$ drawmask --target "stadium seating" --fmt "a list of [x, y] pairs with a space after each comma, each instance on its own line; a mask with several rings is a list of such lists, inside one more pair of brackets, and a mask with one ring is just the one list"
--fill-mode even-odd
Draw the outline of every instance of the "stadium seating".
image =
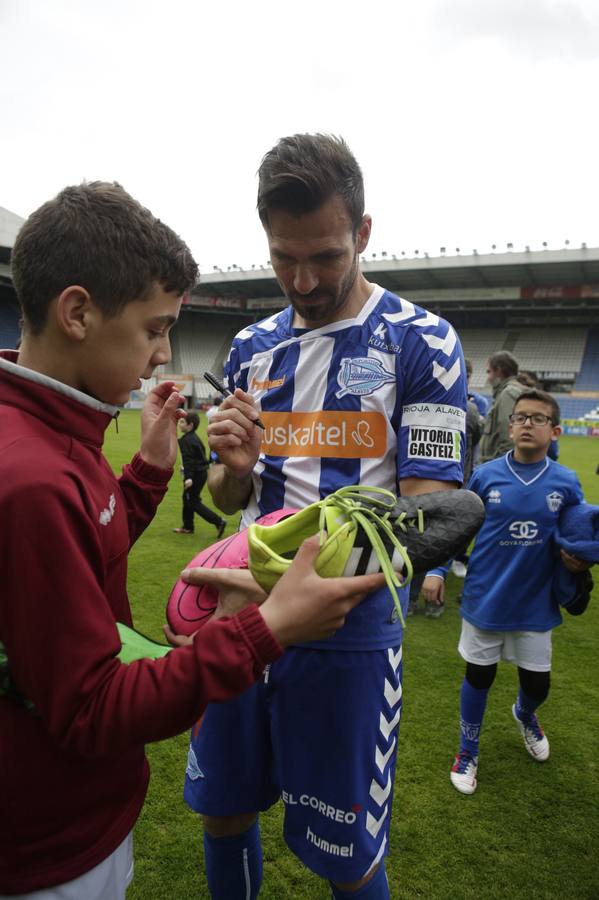
[[0, 349], [12, 349], [15, 347], [20, 335], [19, 319], [20, 315], [16, 302], [3, 296], [4, 292], [0, 292]]
[[[522, 369], [538, 372], [549, 371], [553, 373], [562, 373], [566, 376], [578, 375], [588, 355], [585, 351], [587, 334], [584, 328], [571, 327], [566, 329], [556, 328], [529, 328], [512, 329], [471, 329], [461, 330], [460, 334], [465, 356], [472, 360], [473, 370], [471, 385], [476, 391], [486, 386], [486, 366], [488, 358], [492, 353], [502, 350], [509, 350], [517, 358]], [[599, 390], [599, 377], [591, 373], [588, 378], [592, 382], [587, 389]], [[599, 369], [599, 329], [597, 329], [597, 347], [594, 364]]]
[[585, 348], [586, 332], [584, 328], [561, 328], [532, 329], [520, 330], [513, 352], [519, 361], [521, 368], [536, 371], [549, 371], [559, 373], [576, 373], [580, 371]]
[[585, 351], [578, 377], [575, 384], [575, 390], [599, 391], [599, 328], [595, 327], [590, 329], [588, 334]]
[[233, 337], [248, 321], [236, 316], [224, 316], [196, 313], [184, 313], [173, 332], [173, 365], [178, 364], [181, 373], [200, 375], [206, 370], [214, 371], [218, 375], [222, 374], [223, 364], [229, 351]]
[[597, 408], [598, 402], [596, 398], [592, 398], [574, 397], [568, 394], [556, 394], [554, 396], [560, 407], [562, 419], [581, 419], [586, 417], [593, 418], [599, 418], [599, 416], [591, 417], [592, 412]]
[[[562, 328], [489, 328], [461, 329], [459, 333], [465, 356], [471, 359], [473, 364], [472, 389], [487, 395], [491, 394], [486, 375], [487, 360], [491, 354], [500, 350], [510, 350], [519, 361], [521, 368], [537, 372], [549, 371], [571, 375], [580, 373], [576, 386], [578, 389], [584, 374], [586, 389], [599, 391], [599, 328], [590, 330], [588, 342], [586, 329], [576, 327]], [[199, 376], [208, 368], [220, 374], [234, 335], [247, 324], [248, 319], [241, 316], [184, 311], [178, 324], [172, 331], [173, 357], [170, 370]], [[597, 404], [597, 398], [576, 398], [564, 393], [558, 397], [564, 418], [577, 418], [589, 413]]]
[[460, 330], [459, 335], [465, 356], [471, 360], [473, 369], [470, 385], [474, 390], [479, 391], [484, 387], [488, 390], [486, 368], [488, 359], [491, 354], [504, 348], [507, 335], [506, 329], [474, 329]]

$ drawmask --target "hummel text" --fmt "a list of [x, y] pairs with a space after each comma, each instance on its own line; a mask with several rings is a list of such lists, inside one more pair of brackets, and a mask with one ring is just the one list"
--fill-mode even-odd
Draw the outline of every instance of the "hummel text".
[[334, 856], [349, 857], [353, 857], [353, 842], [348, 845], [338, 845], [328, 841], [314, 834], [308, 825], [306, 836], [307, 839], [319, 849], [323, 852]]

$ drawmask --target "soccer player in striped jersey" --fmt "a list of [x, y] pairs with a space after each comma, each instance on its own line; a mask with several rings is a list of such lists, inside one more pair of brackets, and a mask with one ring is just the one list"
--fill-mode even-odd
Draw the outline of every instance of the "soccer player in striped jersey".
[[[281, 312], [244, 329], [235, 337], [224, 373], [233, 396], [226, 398], [208, 427], [209, 443], [221, 462], [210, 469], [209, 488], [218, 507], [229, 514], [241, 509], [243, 526], [260, 515], [284, 507], [303, 507], [348, 484], [374, 485], [407, 495], [460, 487], [462, 480], [466, 400], [464, 360], [456, 333], [446, 321], [366, 280], [358, 262], [370, 238], [371, 218], [365, 214], [362, 171], [344, 141], [324, 135], [298, 135], [282, 139], [263, 159], [259, 174], [258, 210], [268, 241], [272, 266], [289, 305]], [[313, 871], [331, 882], [334, 897], [388, 898], [389, 888], [385, 869], [401, 703], [402, 630], [387, 588], [368, 596], [331, 640], [298, 646], [265, 672], [263, 683], [234, 703], [212, 705], [192, 735], [185, 789], [186, 800], [204, 817], [206, 874], [213, 899], [256, 898], [263, 875], [258, 816], [280, 798], [285, 806], [285, 838], [292, 851]], [[258, 414], [265, 425], [264, 432], [254, 424]]]
[[[501, 658], [517, 664], [520, 688], [512, 712], [527, 751], [539, 763], [549, 758], [549, 742], [537, 720], [536, 711], [549, 694], [551, 662], [551, 631], [563, 621], [552, 590], [556, 568], [562, 563], [575, 575], [591, 566], [561, 549], [561, 563], [553, 542], [561, 509], [584, 500], [577, 474], [547, 457], [551, 442], [560, 435], [560, 408], [552, 396], [535, 388], [523, 392], [516, 400], [510, 419], [510, 432], [515, 450], [475, 469], [468, 488], [480, 495], [487, 512], [471, 555], [461, 600], [462, 630], [458, 649], [467, 666], [461, 691], [460, 748], [450, 773], [451, 782], [460, 793], [471, 794], [476, 790], [480, 734], [489, 691]], [[429, 571], [422, 588], [429, 602], [442, 602], [445, 568]]]

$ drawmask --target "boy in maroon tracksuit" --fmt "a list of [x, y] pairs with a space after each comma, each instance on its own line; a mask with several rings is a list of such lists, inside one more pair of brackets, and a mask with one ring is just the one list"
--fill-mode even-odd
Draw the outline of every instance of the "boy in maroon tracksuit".
[[[306, 542], [290, 571], [260, 607], [251, 602], [236, 615], [212, 621], [190, 642], [157, 661], [142, 659], [125, 666], [117, 657], [121, 646], [115, 622], [132, 623], [126, 588], [127, 553], [152, 518], [165, 492], [176, 457], [176, 427], [181, 399], [170, 383], [151, 390], [141, 416], [141, 448], [117, 480], [101, 453], [104, 432], [132, 391], [170, 358], [169, 332], [178, 315], [182, 297], [196, 282], [197, 267], [185, 243], [117, 185], [96, 182], [67, 188], [33, 214], [19, 233], [12, 255], [13, 278], [22, 309], [24, 328], [21, 350], [0, 352], [0, 643], [4, 645], [14, 692], [0, 695], [0, 897], [16, 895], [54, 897], [67, 882], [72, 896], [95, 900], [123, 898], [132, 870], [130, 833], [145, 798], [148, 779], [143, 743], [166, 738], [190, 727], [210, 701], [228, 699], [250, 686], [285, 645], [326, 635], [340, 626], [347, 611], [383, 577], [320, 580], [311, 564], [318, 551], [317, 538]], [[262, 600], [247, 572], [195, 574], [220, 588], [222, 607], [240, 597]]]

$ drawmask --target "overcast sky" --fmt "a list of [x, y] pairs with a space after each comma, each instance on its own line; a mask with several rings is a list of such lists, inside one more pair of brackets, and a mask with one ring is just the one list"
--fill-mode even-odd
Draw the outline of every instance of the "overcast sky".
[[373, 234], [367, 254], [456, 251], [516, 248], [586, 244], [599, 247], [598, 145], [599, 7], [597, 0], [355, 0], [212, 0], [0, 0], [0, 205], [24, 217], [67, 184], [96, 179], [116, 180], [185, 238], [203, 269], [265, 263], [269, 254], [255, 210], [256, 172], [261, 158], [280, 136], [303, 131], [340, 133], [349, 143], [364, 170], [367, 208], [373, 217]]

